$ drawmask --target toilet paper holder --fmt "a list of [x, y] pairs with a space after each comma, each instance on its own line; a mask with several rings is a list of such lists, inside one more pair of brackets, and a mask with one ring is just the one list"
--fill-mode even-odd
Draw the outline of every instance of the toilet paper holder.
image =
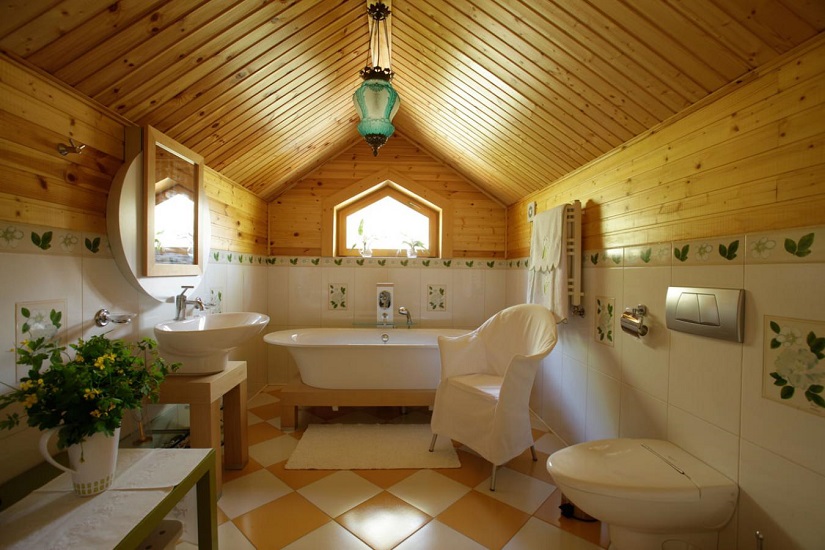
[[648, 332], [648, 327], [644, 325], [644, 318], [649, 311], [645, 305], [640, 304], [633, 308], [625, 308], [620, 320], [621, 329], [626, 333], [636, 337], [645, 336]]

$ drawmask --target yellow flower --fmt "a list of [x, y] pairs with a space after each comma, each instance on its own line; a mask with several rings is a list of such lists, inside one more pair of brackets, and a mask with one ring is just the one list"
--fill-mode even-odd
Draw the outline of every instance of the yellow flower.
[[90, 413], [92, 417], [98, 418], [101, 416], [101, 412], [98, 410], [94, 410]]
[[31, 394], [26, 396], [26, 398], [24, 402], [24, 406], [27, 410], [29, 408], [38, 402], [38, 398], [36, 394]]
[[44, 384], [44, 380], [41, 378], [37, 380], [37, 384], [42, 387]]
[[20, 383], [20, 389], [24, 391], [28, 391], [33, 385], [31, 381], [24, 381]]
[[78, 363], [83, 363], [84, 361], [83, 357], [79, 354], [76, 354], [75, 358], [75, 362]]
[[106, 355], [98, 357], [95, 361], [94, 366], [102, 370], [106, 367], [105, 366]]
[[88, 389], [88, 388], [84, 390], [84, 399], [88, 400], [92, 400], [96, 398], [100, 393], [100, 389]]

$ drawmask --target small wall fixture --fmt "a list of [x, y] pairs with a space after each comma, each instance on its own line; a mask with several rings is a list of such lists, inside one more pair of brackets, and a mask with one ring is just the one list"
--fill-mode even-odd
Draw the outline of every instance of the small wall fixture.
[[643, 324], [644, 316], [647, 315], [647, 308], [643, 305], [639, 305], [634, 308], [626, 308], [620, 319], [620, 324], [622, 331], [637, 338], [641, 336], [645, 336], [648, 332], [648, 327]]
[[83, 149], [87, 146], [84, 144], [78, 144], [70, 137], [70, 146], [63, 143], [58, 143], [57, 148], [58, 152], [63, 156], [65, 156], [71, 153], [81, 154]]
[[96, 325], [100, 327], [107, 326], [110, 322], [116, 324], [129, 324], [133, 318], [136, 317], [136, 314], [112, 314], [106, 309], [104, 308], [97, 311], [94, 318]]

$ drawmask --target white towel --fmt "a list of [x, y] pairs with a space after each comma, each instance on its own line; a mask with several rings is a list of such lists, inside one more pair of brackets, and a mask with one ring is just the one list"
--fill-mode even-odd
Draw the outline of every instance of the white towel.
[[533, 221], [531, 240], [531, 249], [528, 268], [527, 302], [544, 305], [554, 313], [557, 322], [563, 321], [568, 315], [567, 282], [568, 263], [565, 244], [567, 236], [565, 217], [566, 203], [547, 211], [537, 214]]

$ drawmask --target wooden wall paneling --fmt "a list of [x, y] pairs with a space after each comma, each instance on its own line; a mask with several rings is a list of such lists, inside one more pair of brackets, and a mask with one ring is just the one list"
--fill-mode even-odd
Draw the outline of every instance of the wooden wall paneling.
[[204, 174], [204, 185], [210, 208], [212, 234], [211, 243], [212, 248], [257, 255], [267, 255], [268, 229], [267, 206], [264, 201], [228, 178], [208, 167]]
[[[583, 234], [586, 248], [616, 247], [651, 242], [705, 237], [825, 223], [825, 214], [809, 206], [825, 200], [825, 96], [825, 40], [820, 39], [762, 69], [741, 83], [733, 83], [725, 96], [709, 100], [702, 109], [635, 140], [508, 208], [508, 257], [529, 256], [529, 226], [520, 214], [530, 200], [537, 200], [540, 210], [578, 198], [584, 202]], [[767, 214], [772, 208], [787, 215]]]
[[25, 198], [0, 191], [0, 220], [7, 222], [46, 226], [75, 231], [107, 234], [105, 215], [87, 210], [77, 210], [61, 205], [34, 199]]
[[[461, 239], [462, 227], [475, 228], [486, 228], [475, 233], [469, 232], [461, 248], [444, 246], [443, 257], [503, 257], [505, 238], [505, 208], [446, 166], [435, 160], [412, 143], [400, 136], [394, 136], [380, 151], [378, 157], [374, 157], [369, 147], [360, 141], [299, 181], [288, 191], [275, 198], [269, 205], [270, 229], [270, 254], [283, 255], [326, 255], [330, 253], [332, 226], [323, 221], [333, 217], [322, 215], [326, 205], [339, 202], [349, 197], [355, 184], [361, 184], [365, 191], [387, 178], [394, 181], [436, 204], [448, 199], [452, 205], [443, 212], [443, 241]], [[462, 197], [453, 203], [453, 197], [458, 195]]]

